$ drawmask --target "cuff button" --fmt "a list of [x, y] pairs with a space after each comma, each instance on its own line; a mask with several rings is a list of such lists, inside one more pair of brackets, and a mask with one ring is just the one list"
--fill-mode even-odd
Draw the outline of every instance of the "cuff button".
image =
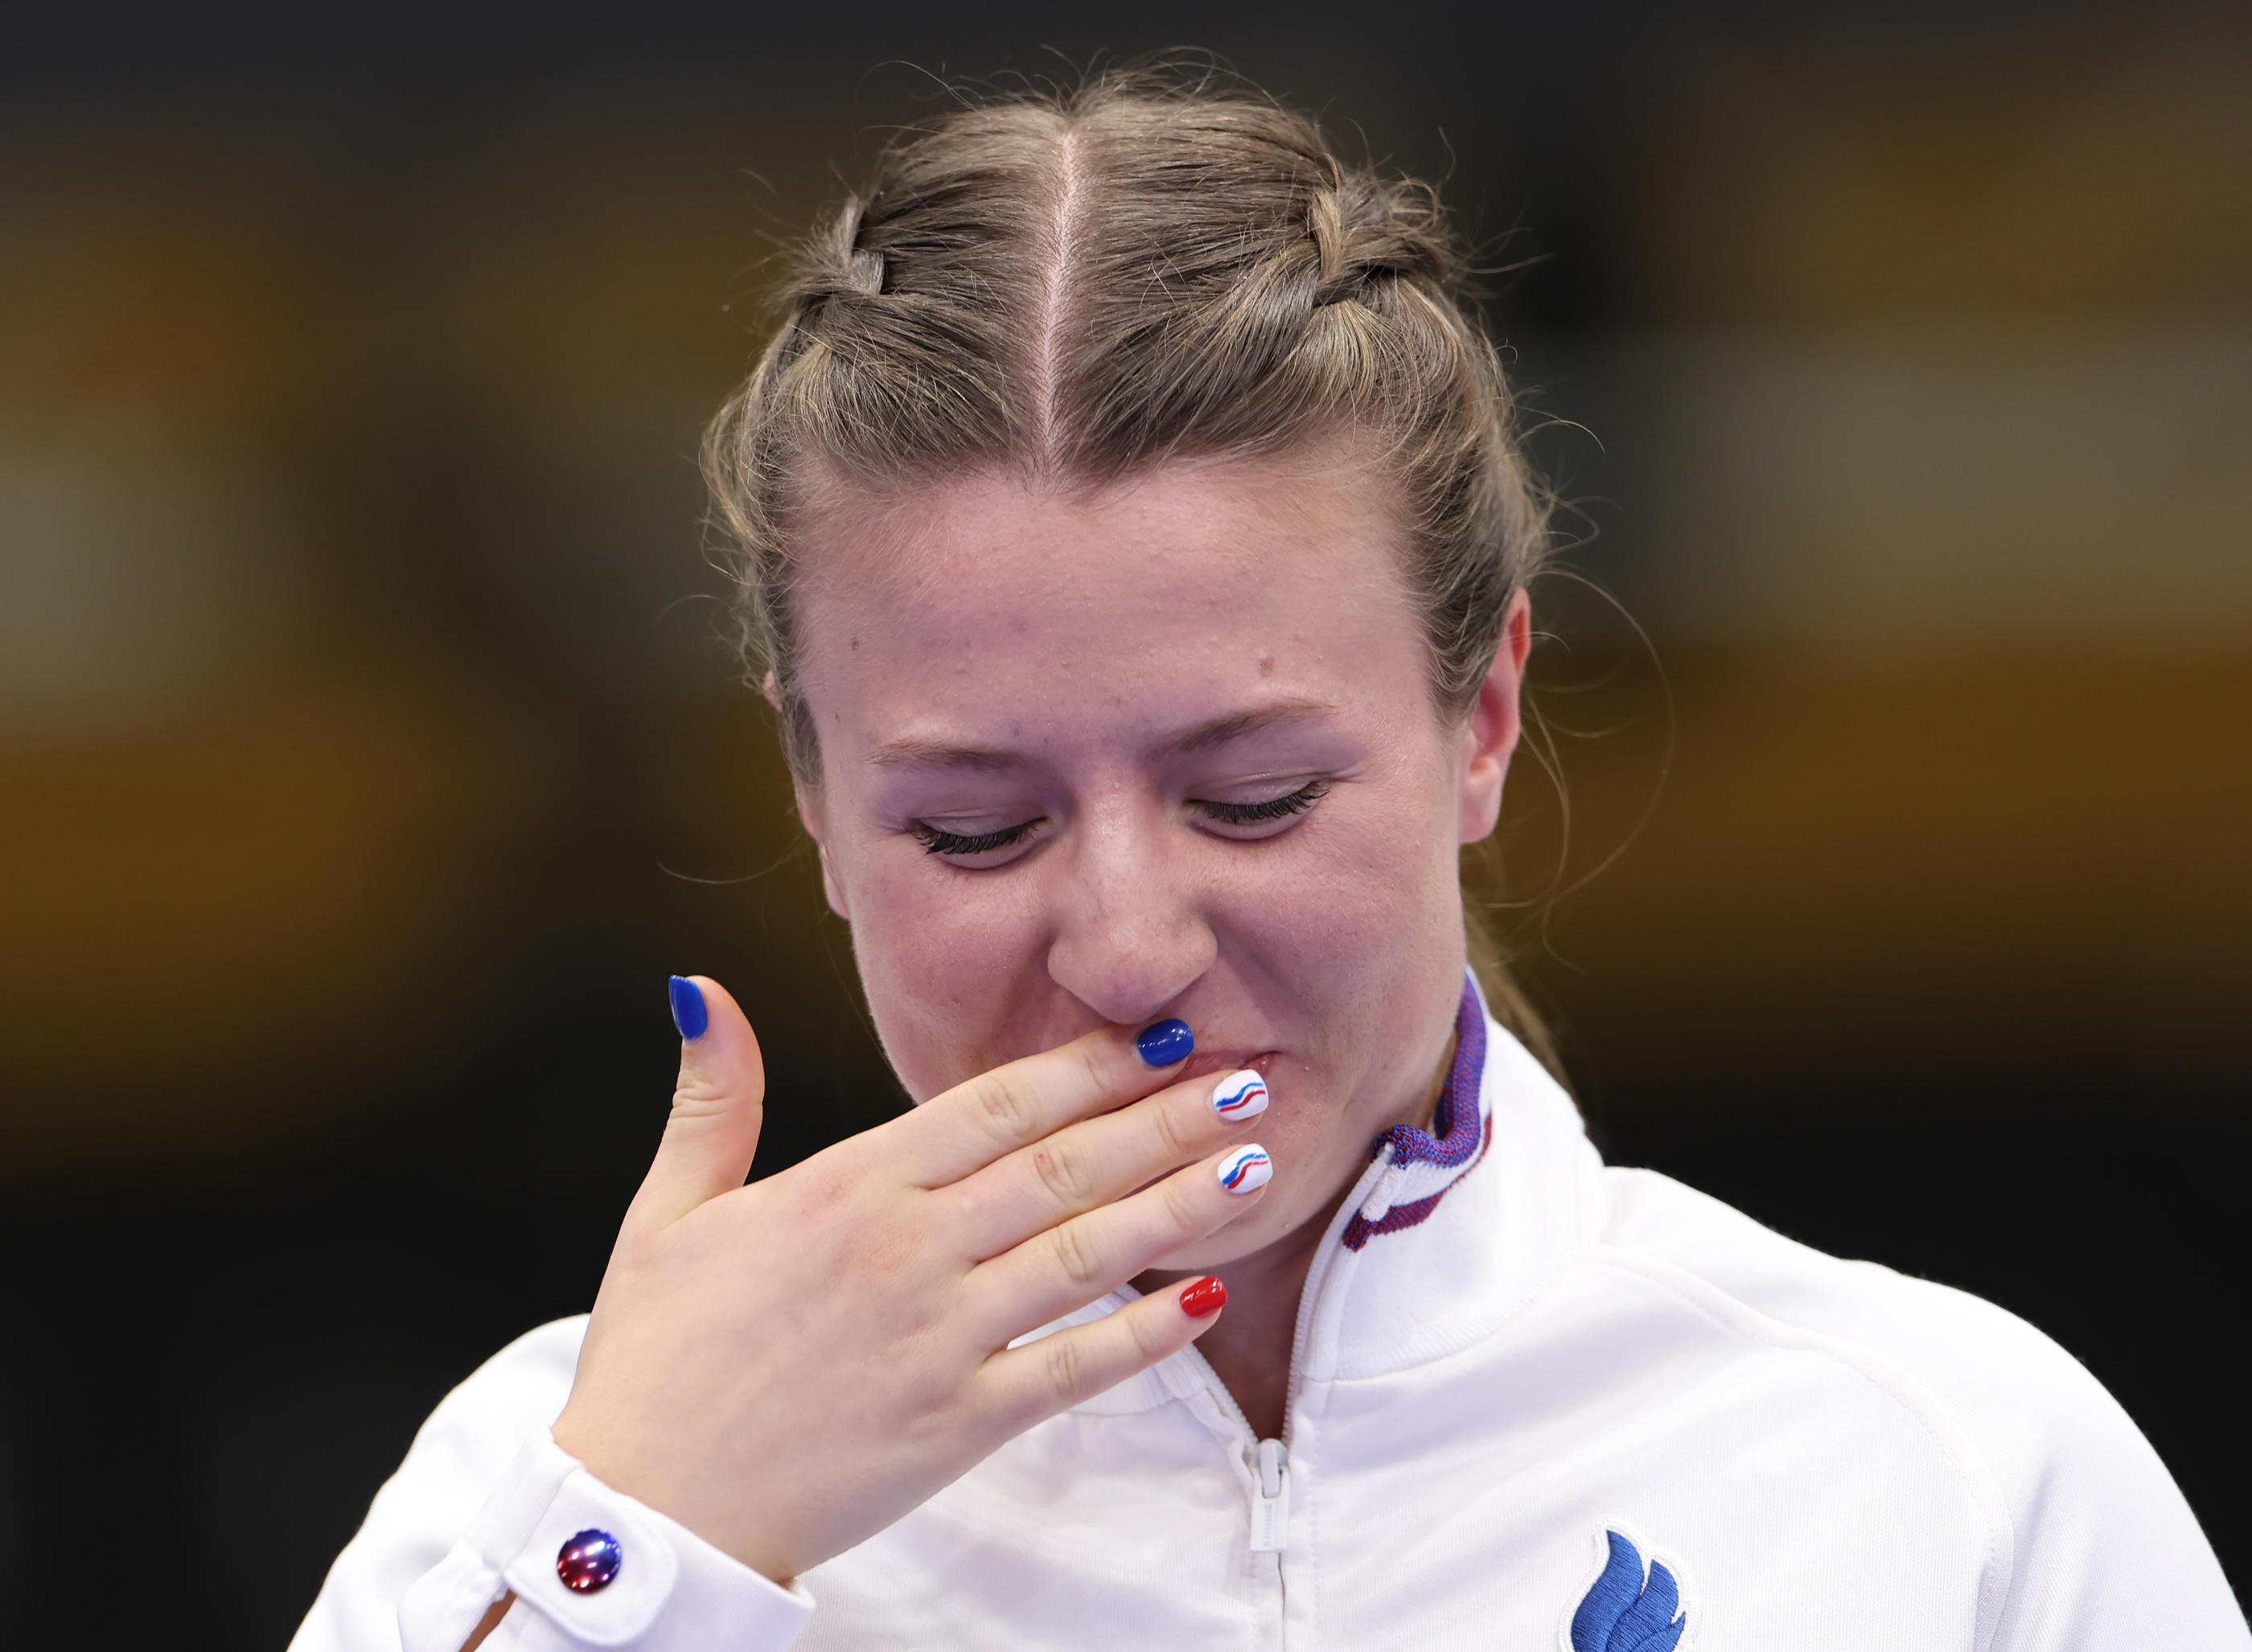
[[557, 1574], [566, 1587], [576, 1593], [593, 1593], [605, 1588], [615, 1579], [622, 1561], [622, 1549], [612, 1535], [598, 1529], [588, 1529], [576, 1533], [560, 1549], [556, 1562]]

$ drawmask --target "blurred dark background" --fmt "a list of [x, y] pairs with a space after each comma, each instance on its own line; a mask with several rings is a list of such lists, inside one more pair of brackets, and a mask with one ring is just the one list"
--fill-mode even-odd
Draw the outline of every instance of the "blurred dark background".
[[23, 1645], [280, 1646], [428, 1407], [506, 1338], [586, 1303], [666, 1105], [674, 1049], [662, 977], [693, 968], [728, 980], [763, 1031], [774, 1086], [764, 1166], [785, 1163], [898, 1105], [796, 829], [762, 708], [733, 678], [699, 530], [699, 426], [748, 362], [761, 258], [852, 171], [876, 128], [935, 108], [938, 74], [1031, 72], [1193, 42], [1447, 190], [1493, 246], [1495, 302], [1574, 538], [1535, 668], [1563, 792], [1526, 760], [1489, 889], [1613, 1156], [1670, 1170], [1809, 1242], [1963, 1285], [2030, 1316], [2092, 1366], [2152, 1435], [2242, 1588], [2252, 1574], [2240, 1340], [2252, 1057], [2252, 31], [2244, 11], [2185, 5], [1554, 3], [1038, 7], [459, 6], [85, 6], [12, 12], [0, 75], [0, 1217], [12, 1281], [0, 1345], [0, 1529]]

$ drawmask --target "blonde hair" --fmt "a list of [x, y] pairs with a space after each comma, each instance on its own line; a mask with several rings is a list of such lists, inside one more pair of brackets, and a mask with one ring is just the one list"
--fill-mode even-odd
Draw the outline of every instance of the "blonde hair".
[[[1405, 573], [1427, 636], [1430, 689], [1442, 717], [1466, 716], [1497, 652], [1507, 604], [1547, 555], [1547, 508], [1516, 442], [1512, 396], [1494, 344], [1463, 298], [1466, 250], [1429, 186], [1340, 162], [1311, 118], [1205, 75], [1132, 69], [1095, 74], [1069, 91], [1012, 94], [961, 108], [888, 145], [865, 189], [835, 210], [797, 250], [772, 340], [707, 432], [704, 467], [731, 548], [747, 663], [775, 698], [792, 769], [810, 778], [819, 754], [796, 670], [794, 529], [817, 476], [872, 488], [987, 469], [1092, 487], [1174, 459], [1253, 459], [1339, 437], [1356, 442], [1392, 484], [1408, 529]], [[1553, 1067], [1552, 1043], [1471, 909], [1469, 948], [1495, 1013]]]

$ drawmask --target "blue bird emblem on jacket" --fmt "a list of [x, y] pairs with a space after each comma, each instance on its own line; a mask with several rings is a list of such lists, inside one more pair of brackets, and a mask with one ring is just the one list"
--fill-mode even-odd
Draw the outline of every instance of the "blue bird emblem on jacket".
[[1608, 1531], [1609, 1557], [1603, 1571], [1590, 1587], [1572, 1619], [1569, 1632], [1572, 1652], [1672, 1652], [1687, 1628], [1686, 1614], [1679, 1612], [1678, 1580], [1663, 1563], [1651, 1563], [1645, 1577], [1642, 1556], [1632, 1542], [1616, 1530]]

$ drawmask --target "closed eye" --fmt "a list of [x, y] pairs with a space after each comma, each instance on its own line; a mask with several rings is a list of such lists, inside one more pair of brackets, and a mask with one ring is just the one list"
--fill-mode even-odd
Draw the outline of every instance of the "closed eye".
[[1213, 821], [1228, 826], [1252, 828], [1284, 822], [1311, 809], [1331, 789], [1327, 781], [1317, 780], [1280, 797], [1248, 802], [1190, 800], [1190, 805]]
[[914, 823], [909, 829], [928, 855], [977, 856], [1015, 845], [1024, 840], [1036, 828], [1044, 823], [1045, 816], [987, 832], [976, 834], [958, 834], [921, 822]]
[[[1189, 799], [1186, 805], [1224, 830], [1222, 835], [1242, 842], [1273, 836], [1296, 817], [1313, 808], [1330, 790], [1329, 781], [1316, 780], [1279, 797], [1249, 802]], [[968, 859], [993, 856], [1020, 845], [1049, 823], [1047, 817], [1041, 816], [982, 833], [955, 832], [926, 822], [913, 822], [907, 829], [927, 854]]]

